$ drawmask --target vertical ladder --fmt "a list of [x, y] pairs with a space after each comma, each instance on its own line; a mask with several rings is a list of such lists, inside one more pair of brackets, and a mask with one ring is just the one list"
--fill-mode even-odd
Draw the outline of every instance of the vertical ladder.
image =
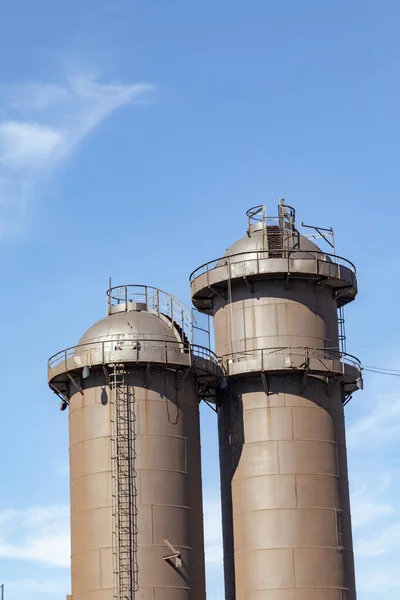
[[110, 378], [110, 384], [112, 392], [112, 424], [113, 428], [112, 441], [113, 512], [113, 543], [114, 565], [114, 600], [134, 600], [138, 589], [137, 538], [137, 495], [135, 461], [136, 457], [135, 443], [136, 439], [135, 414], [135, 401], [134, 394], [126, 383], [123, 366], [114, 365]]
[[345, 326], [344, 307], [342, 306], [338, 308], [338, 318], [339, 340], [339, 349], [341, 353], [342, 354], [346, 354], [346, 339]]

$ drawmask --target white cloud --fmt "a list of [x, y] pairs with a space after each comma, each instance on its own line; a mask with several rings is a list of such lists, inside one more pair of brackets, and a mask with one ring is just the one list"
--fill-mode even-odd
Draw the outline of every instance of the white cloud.
[[373, 557], [391, 554], [395, 551], [400, 550], [400, 523], [391, 523], [380, 532], [380, 533], [373, 535], [368, 539], [363, 538], [359, 538], [355, 548], [359, 556]]
[[51, 566], [64, 567], [70, 567], [69, 507], [65, 506], [49, 506], [47, 507], [34, 507], [24, 510], [9, 510], [0, 512], [0, 557], [6, 558], [40, 562]]
[[384, 495], [390, 488], [391, 482], [390, 474], [386, 474], [378, 480], [372, 488], [363, 482], [359, 487], [351, 496], [352, 518], [353, 528], [362, 528], [369, 526], [386, 517], [394, 515], [396, 512], [395, 507], [388, 501]]
[[22, 227], [29, 201], [34, 193], [38, 182], [51, 172], [58, 164], [74, 151], [78, 144], [117, 109], [130, 104], [142, 102], [153, 87], [146, 83], [121, 84], [100, 82], [95, 76], [86, 74], [67, 78], [65, 82], [59, 84], [35, 82], [10, 86], [0, 86], [0, 235]]
[[398, 394], [386, 394], [383, 396], [377, 396], [374, 400], [371, 410], [347, 429], [347, 437], [349, 445], [358, 445], [361, 443], [367, 444], [371, 446], [376, 443], [389, 442], [400, 436], [400, 398]]
[[63, 133], [48, 126], [35, 123], [12, 121], [7, 121], [0, 124], [0, 163], [5, 169], [18, 170], [40, 165], [63, 143]]

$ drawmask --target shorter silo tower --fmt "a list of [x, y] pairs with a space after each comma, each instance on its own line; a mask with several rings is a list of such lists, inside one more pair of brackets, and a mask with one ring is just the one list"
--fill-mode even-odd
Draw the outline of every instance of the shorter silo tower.
[[175, 297], [150, 286], [128, 285], [109, 289], [107, 293], [108, 315], [89, 329], [75, 346], [62, 351], [50, 358], [48, 368], [49, 385], [61, 399], [61, 409], [69, 408], [70, 464], [72, 600], [205, 600], [205, 581], [199, 419], [199, 387], [215, 381], [218, 368], [211, 349], [193, 344], [193, 335], [196, 325], [192, 312]]
[[276, 216], [269, 217], [264, 206], [257, 206], [247, 212], [247, 233], [225, 252], [224, 256], [202, 266], [191, 274], [192, 301], [197, 308], [214, 317], [215, 350], [228, 379], [217, 394], [219, 433], [226, 600], [356, 600], [343, 406], [362, 384], [360, 362], [346, 353], [344, 329], [343, 307], [354, 300], [357, 292], [356, 270], [351, 262], [334, 254], [333, 231], [318, 227], [309, 229], [312, 237], [329, 243], [325, 251], [296, 229], [295, 210], [281, 201]]

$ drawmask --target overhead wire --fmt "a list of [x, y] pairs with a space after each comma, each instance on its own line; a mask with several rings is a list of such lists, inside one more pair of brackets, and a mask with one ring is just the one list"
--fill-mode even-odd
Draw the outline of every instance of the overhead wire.
[[389, 369], [377, 367], [373, 366], [363, 365], [361, 370], [365, 371], [378, 374], [394, 376], [400, 377], [400, 370], [398, 369]]

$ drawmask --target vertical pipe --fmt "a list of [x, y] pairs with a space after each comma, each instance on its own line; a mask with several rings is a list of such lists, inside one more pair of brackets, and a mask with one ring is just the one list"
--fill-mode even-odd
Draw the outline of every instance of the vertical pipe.
[[4, 584], [2, 584], [1, 587], [1, 600], [4, 600]]

